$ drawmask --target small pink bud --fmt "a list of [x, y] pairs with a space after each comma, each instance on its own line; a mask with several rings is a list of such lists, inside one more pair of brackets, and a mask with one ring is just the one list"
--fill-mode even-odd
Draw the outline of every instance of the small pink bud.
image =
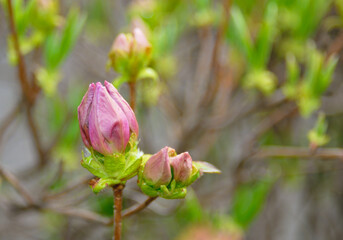
[[170, 156], [174, 156], [175, 154], [175, 150], [171, 148], [167, 147], [165, 147], [162, 149], [157, 153], [150, 157], [150, 159], [146, 162], [143, 173], [143, 176], [148, 183], [155, 186], [166, 185], [170, 183], [172, 176], [169, 159]]
[[129, 140], [131, 132], [135, 132], [138, 136], [138, 124], [132, 110], [124, 99], [120, 95], [115, 88], [111, 88], [107, 82], [105, 82], [106, 88], [100, 82], [90, 84], [89, 88], [78, 108], [78, 116], [82, 139], [87, 148], [91, 148], [104, 155], [111, 155], [115, 153], [124, 151]]
[[132, 40], [128, 39], [130, 38], [124, 34], [120, 33], [116, 38], [112, 46], [111, 51], [116, 52], [114, 53], [120, 52], [129, 54], [132, 44]]
[[137, 49], [139, 51], [140, 51], [144, 52], [149, 53], [151, 49], [151, 46], [142, 30], [139, 28], [135, 28], [133, 31], [133, 36], [136, 43]]
[[178, 182], [185, 184], [187, 183], [192, 173], [192, 159], [188, 152], [184, 152], [186, 153], [182, 153], [174, 157], [170, 158], [170, 163], [173, 169], [174, 179]]

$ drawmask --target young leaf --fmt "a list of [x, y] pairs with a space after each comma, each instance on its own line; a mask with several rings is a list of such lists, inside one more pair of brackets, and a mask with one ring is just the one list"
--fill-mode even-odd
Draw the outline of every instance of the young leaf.
[[205, 173], [221, 173], [221, 171], [211, 164], [207, 162], [203, 161], [193, 161], [193, 164], [200, 172]]

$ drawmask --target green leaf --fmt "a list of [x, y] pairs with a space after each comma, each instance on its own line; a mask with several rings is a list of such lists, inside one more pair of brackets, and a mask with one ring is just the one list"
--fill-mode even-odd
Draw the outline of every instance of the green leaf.
[[58, 84], [61, 78], [60, 73], [56, 70], [51, 70], [43, 68], [39, 68], [36, 73], [36, 77], [39, 85], [43, 90], [46, 95], [50, 97], [54, 95], [56, 93], [57, 87]]
[[287, 73], [287, 77], [286, 82], [283, 88], [283, 91], [285, 95], [289, 98], [295, 98], [297, 94], [297, 89], [298, 85], [297, 84], [299, 81], [300, 74], [300, 70], [298, 64], [294, 55], [290, 54], [288, 54], [286, 58]]
[[272, 180], [267, 179], [267, 180], [256, 182], [257, 183], [246, 184], [239, 186], [234, 195], [233, 199], [232, 212], [232, 216], [236, 223], [242, 227], [247, 228], [261, 210], [265, 202], [266, 198], [273, 183]]
[[72, 9], [69, 13], [63, 30], [61, 34], [56, 31], [50, 34], [47, 39], [44, 50], [44, 55], [46, 64], [48, 69], [56, 69], [62, 62], [67, 56], [74, 45], [81, 31], [86, 19], [86, 15], [81, 15], [78, 10]]
[[239, 8], [235, 6], [233, 6], [231, 11], [231, 15], [232, 19], [231, 24], [232, 24], [233, 34], [232, 36], [236, 44], [244, 54], [248, 62], [252, 62], [254, 60], [253, 57], [253, 45], [249, 30], [243, 15]]
[[324, 113], [320, 113], [317, 120], [315, 127], [308, 133], [308, 138], [311, 144], [313, 144], [316, 146], [322, 146], [328, 143], [330, 139], [330, 138], [326, 133], [328, 125], [325, 118], [325, 114]]
[[193, 164], [200, 172], [205, 173], [216, 173], [218, 174], [222, 172], [213, 165], [207, 162], [203, 161], [193, 161]]
[[261, 68], [259, 69], [265, 68], [268, 60], [270, 56], [271, 49], [273, 44], [272, 44], [274, 39], [276, 26], [275, 26], [277, 22], [275, 19], [276, 19], [278, 10], [277, 5], [273, 2], [269, 2], [266, 9], [264, 19], [261, 27], [258, 33], [255, 45], [255, 48], [253, 60], [253, 68]]

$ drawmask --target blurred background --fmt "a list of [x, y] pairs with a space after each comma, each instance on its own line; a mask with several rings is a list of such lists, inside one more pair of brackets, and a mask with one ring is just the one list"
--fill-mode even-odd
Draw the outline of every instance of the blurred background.
[[[207, 161], [219, 168], [223, 173], [201, 178], [190, 188], [186, 198], [181, 200], [156, 199], [146, 210], [123, 220], [123, 239], [230, 240], [252, 239], [257, 240], [343, 239], [343, 136], [343, 96], [341, 51], [343, 47], [343, 0], [256, 0], [252, 1], [224, 0], [167, 0], [113, 1], [91, 0], [84, 1], [48, 0], [1, 0], [0, 17], [0, 239], [112, 239], [112, 227], [101, 222], [113, 216], [113, 193], [107, 190], [95, 195], [86, 184], [92, 176], [80, 164], [83, 145], [80, 137], [76, 109], [91, 82], [115, 81], [119, 75], [108, 66], [108, 55], [115, 37], [122, 32], [128, 33], [135, 27], [141, 27], [153, 47], [149, 64], [159, 77], [147, 75], [137, 83], [137, 116], [140, 127], [140, 148], [146, 153], [155, 153], [165, 146], [175, 148], [177, 152], [189, 151], [193, 159]], [[147, 199], [137, 186], [135, 177], [128, 182], [124, 192], [124, 209]], [[120, 93], [129, 100], [129, 88], [125, 82], [119, 88]], [[12, 35], [15, 26], [18, 45]], [[18, 59], [17, 46], [23, 56]]]

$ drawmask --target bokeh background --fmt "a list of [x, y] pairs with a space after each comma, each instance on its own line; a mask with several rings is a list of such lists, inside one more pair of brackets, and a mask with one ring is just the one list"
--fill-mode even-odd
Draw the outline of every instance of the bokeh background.
[[[251, 1], [171, 0], [114, 1], [92, 0], [83, 1], [49, 0], [26, 1], [12, 0], [19, 39], [25, 62], [29, 88], [34, 100], [29, 105], [18, 80], [18, 65], [9, 22], [8, 1], [1, 0], [0, 17], [0, 166], [0, 239], [112, 239], [112, 227], [53, 209], [82, 209], [95, 212], [105, 218], [113, 216], [113, 198], [111, 190], [95, 195], [87, 185], [90, 174], [80, 166], [82, 146], [79, 132], [76, 109], [91, 82], [113, 81], [119, 75], [108, 67], [108, 54], [114, 39], [120, 32], [130, 32], [133, 27], [139, 27], [144, 31], [152, 45], [151, 67], [158, 73], [158, 79], [143, 79], [137, 83], [137, 116], [140, 127], [140, 148], [146, 153], [155, 153], [166, 145], [175, 148], [177, 152], [189, 151], [193, 159], [208, 161], [223, 171], [220, 175], [207, 175], [201, 178], [191, 187], [185, 200], [173, 200], [157, 199], [145, 210], [123, 221], [123, 239], [232, 240], [286, 240], [305, 239], [336, 240], [343, 238], [343, 148], [343, 108], [341, 51], [343, 47], [343, 0], [255, 0]], [[124, 192], [124, 209], [146, 199], [133, 179], [128, 182]], [[27, 204], [6, 180], [4, 170], [15, 176], [41, 208]], [[119, 89], [124, 98], [129, 99], [129, 88], [125, 82]]]

